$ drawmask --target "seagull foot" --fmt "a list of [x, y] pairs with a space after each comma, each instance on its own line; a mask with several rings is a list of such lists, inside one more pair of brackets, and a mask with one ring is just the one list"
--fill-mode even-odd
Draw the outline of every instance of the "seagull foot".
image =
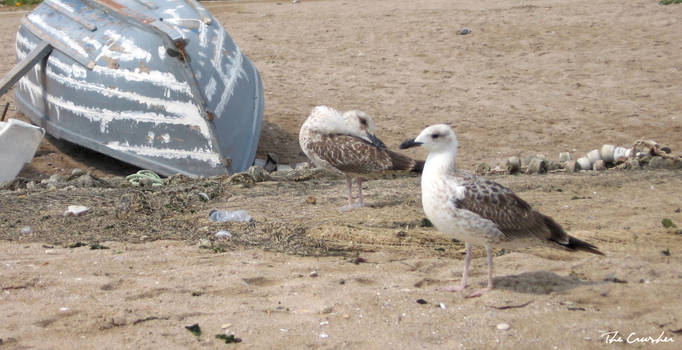
[[339, 208], [339, 211], [344, 212], [363, 207], [364, 205], [360, 203], [355, 203], [351, 205], [345, 205]]
[[488, 287], [481, 289], [474, 292], [466, 296], [466, 298], [470, 298], [479, 297], [483, 295], [485, 293], [493, 289], [491, 288], [493, 287]]

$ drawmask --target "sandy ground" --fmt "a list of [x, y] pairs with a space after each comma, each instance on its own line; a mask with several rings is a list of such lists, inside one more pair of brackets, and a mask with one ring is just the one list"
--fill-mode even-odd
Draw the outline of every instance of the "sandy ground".
[[[682, 340], [681, 200], [682, 174], [681, 170], [647, 170], [594, 173], [492, 176], [540, 210], [552, 216], [574, 235], [599, 246], [606, 256], [536, 249], [521, 252], [495, 251], [496, 290], [474, 300], [439, 289], [460, 279], [463, 247], [423, 225], [418, 176], [407, 176], [370, 181], [364, 186], [369, 207], [340, 214], [345, 198], [343, 179], [322, 175], [303, 181], [274, 180], [242, 185], [224, 177], [198, 181], [178, 177], [162, 189], [137, 189], [122, 184], [119, 177], [136, 169], [47, 138], [23, 177], [37, 181], [57, 173], [67, 176], [76, 166], [102, 179], [93, 188], [77, 188], [65, 183], [56, 190], [18, 188], [0, 192], [0, 349], [144, 348], [342, 348], [365, 349], [406, 348], [482, 349], [494, 347], [552, 349], [632, 348], [675, 349]], [[554, 159], [563, 150], [579, 155], [604, 143], [629, 144], [640, 138], [653, 139], [679, 153], [682, 148], [682, 5], [663, 6], [652, 0], [622, 1], [305, 1], [298, 3], [263, 1], [218, 2], [206, 4], [261, 71], [266, 95], [266, 113], [259, 153], [276, 152], [287, 164], [304, 160], [297, 143], [298, 128], [314, 105], [326, 104], [342, 109], [362, 109], [373, 115], [382, 141], [393, 148], [428, 124], [451, 121], [460, 138], [460, 167], [471, 170], [480, 162], [492, 163], [510, 155], [543, 153]], [[0, 74], [14, 65], [14, 34], [24, 12], [0, 12]], [[207, 220], [211, 209], [246, 209], [255, 218], [252, 223], [215, 223]], [[474, 249], [472, 281], [475, 287], [485, 284], [485, 257], [481, 247]], [[88, 205], [91, 211], [80, 217], [62, 217], [67, 204]], [[675, 343], [626, 343], [628, 339], [664, 336]], [[214, 336], [232, 332], [243, 342], [227, 345]], [[623, 341], [606, 344], [602, 333], [617, 331]], [[184, 328], [197, 323], [203, 331], [198, 338]], [[214, 238], [219, 229], [231, 232], [232, 238]], [[679, 227], [666, 229], [660, 221], [670, 219]], [[465, 26], [473, 33], [461, 36], [454, 33]], [[13, 102], [11, 93], [0, 100]], [[418, 149], [409, 155], [424, 157]]]

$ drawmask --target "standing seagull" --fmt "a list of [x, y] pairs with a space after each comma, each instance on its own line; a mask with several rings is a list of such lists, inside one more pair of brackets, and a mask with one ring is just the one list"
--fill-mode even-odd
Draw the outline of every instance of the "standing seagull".
[[461, 285], [445, 288], [450, 291], [461, 291], [466, 288], [471, 251], [471, 244], [484, 245], [487, 253], [488, 275], [488, 287], [468, 295], [470, 297], [479, 296], [493, 288], [493, 258], [491, 254], [491, 247], [515, 248], [534, 245], [544, 245], [572, 250], [583, 250], [591, 253], [603, 255], [595, 246], [568, 235], [553, 219], [534, 210], [525, 201], [518, 197], [509, 189], [495, 182], [456, 169], [455, 161], [458, 145], [457, 137], [449, 125], [440, 124], [428, 127], [421, 132], [417, 138], [405, 141], [400, 145], [401, 149], [417, 146], [423, 146], [430, 152], [426, 160], [421, 181], [423, 209], [426, 215], [439, 231], [465, 242], [466, 254]]
[[[342, 113], [332, 108], [324, 106], [316, 106], [300, 129], [299, 138], [300, 145], [307, 157], [317, 166], [346, 176], [348, 195], [348, 205], [341, 208], [341, 211], [363, 206], [362, 185], [363, 177], [369, 178], [374, 177], [388, 171], [404, 171], [421, 172], [424, 162], [414, 160], [408, 157], [390, 150], [375, 135], [375, 126], [371, 117], [362, 111], [353, 110]], [[356, 177], [359, 190], [358, 203], [354, 205], [352, 197], [352, 177]]]

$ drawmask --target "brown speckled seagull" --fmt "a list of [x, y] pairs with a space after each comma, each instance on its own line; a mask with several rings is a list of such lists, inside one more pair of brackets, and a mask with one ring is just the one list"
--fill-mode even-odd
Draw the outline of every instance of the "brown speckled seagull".
[[[362, 185], [363, 178], [371, 178], [389, 171], [404, 171], [421, 172], [424, 162], [415, 160], [390, 150], [375, 135], [375, 126], [371, 117], [362, 111], [353, 110], [342, 113], [332, 108], [325, 106], [316, 106], [300, 129], [299, 142], [302, 149], [309, 159], [317, 166], [346, 176], [348, 195], [348, 205], [341, 208], [341, 211], [363, 206]], [[359, 191], [357, 204], [353, 204], [352, 191], [352, 180], [356, 176]]]
[[491, 254], [491, 247], [517, 248], [535, 245], [543, 245], [572, 250], [581, 250], [596, 254], [604, 255], [594, 246], [569, 235], [551, 218], [536, 211], [509, 189], [499, 184], [475, 175], [456, 169], [455, 160], [458, 146], [457, 137], [449, 125], [441, 124], [428, 127], [421, 132], [417, 138], [403, 142], [399, 148], [403, 149], [421, 145], [429, 151], [424, 167], [421, 180], [422, 203], [425, 214], [438, 230], [465, 243], [466, 253], [463, 275], [460, 285], [447, 287], [448, 291], [461, 291], [466, 288], [471, 252], [471, 244], [484, 245], [486, 250], [488, 269], [488, 284], [486, 288], [472, 293], [469, 297], [479, 296], [493, 288], [493, 258]]

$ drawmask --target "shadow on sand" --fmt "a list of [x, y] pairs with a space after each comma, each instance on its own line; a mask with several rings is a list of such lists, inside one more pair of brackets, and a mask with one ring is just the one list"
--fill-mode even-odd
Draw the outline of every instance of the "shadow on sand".
[[560, 276], [555, 273], [547, 271], [535, 271], [533, 272], [527, 272], [516, 275], [498, 277], [494, 278], [494, 285], [495, 289], [505, 289], [520, 293], [533, 294], [549, 294], [555, 292], [563, 292], [584, 285], [593, 285], [599, 282], [585, 281], [573, 276]]

